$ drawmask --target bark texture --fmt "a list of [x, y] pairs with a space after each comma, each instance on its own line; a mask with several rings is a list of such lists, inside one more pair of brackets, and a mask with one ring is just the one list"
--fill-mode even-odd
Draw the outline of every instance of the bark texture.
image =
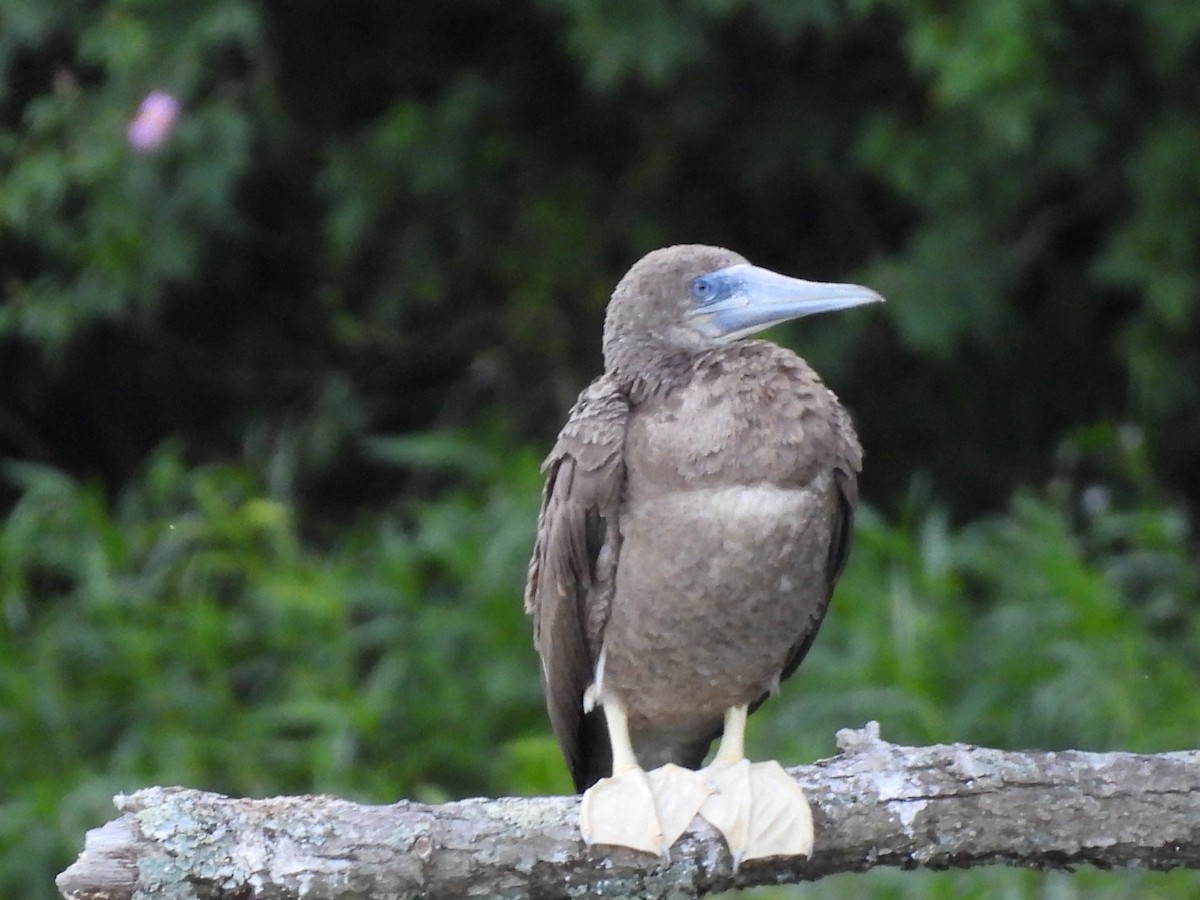
[[403, 801], [390, 806], [367, 806], [325, 796], [241, 800], [189, 789], [153, 787], [115, 798], [121, 816], [87, 835], [85, 851], [56, 881], [63, 896], [72, 900], [310, 898], [508, 897], [515, 898], [619, 897], [688, 898], [737, 887], [802, 881], [880, 866], [947, 868], [999, 863], [1047, 869], [1089, 864], [1101, 867], [1200, 868], [1200, 751], [1166, 753], [1010, 752], [959, 744], [909, 748], [881, 741], [875, 722], [860, 730], [839, 732], [840, 756], [790, 770], [815, 806], [816, 850], [812, 859], [773, 859], [748, 863], [736, 874], [718, 834], [698, 818], [664, 861], [629, 850], [583, 846], [577, 831], [578, 797], [474, 799], [433, 806]]

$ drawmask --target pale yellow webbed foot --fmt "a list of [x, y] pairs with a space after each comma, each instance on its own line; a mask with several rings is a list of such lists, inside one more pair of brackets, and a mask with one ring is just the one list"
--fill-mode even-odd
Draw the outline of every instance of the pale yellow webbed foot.
[[663, 827], [667, 847], [672, 846], [689, 826], [713, 790], [700, 772], [672, 764], [667, 764], [649, 772], [648, 776], [654, 795], [660, 821]]
[[580, 828], [585, 843], [623, 846], [666, 857], [670, 847], [686, 829], [711, 792], [700, 773], [673, 765], [667, 765], [647, 773], [639, 768], [631, 768], [599, 781], [585, 792], [580, 809]]
[[716, 762], [702, 771], [713, 791], [699, 812], [724, 835], [733, 857], [735, 870], [743, 861], [774, 856], [810, 856], [813, 848], [813, 822], [810, 806], [802, 790], [777, 761], [752, 763], [742, 759], [736, 762]]

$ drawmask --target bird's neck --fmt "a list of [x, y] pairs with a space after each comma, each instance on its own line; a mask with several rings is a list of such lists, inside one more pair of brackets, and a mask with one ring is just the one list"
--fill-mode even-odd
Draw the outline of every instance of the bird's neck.
[[626, 365], [618, 364], [609, 371], [632, 403], [637, 404], [657, 395], [664, 394], [676, 385], [689, 379], [695, 363], [695, 353], [679, 351], [673, 353], [657, 354], [648, 360], [632, 360]]

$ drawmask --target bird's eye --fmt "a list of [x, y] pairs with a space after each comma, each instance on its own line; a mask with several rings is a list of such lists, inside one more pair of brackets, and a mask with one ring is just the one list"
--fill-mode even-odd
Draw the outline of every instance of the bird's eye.
[[701, 276], [694, 279], [692, 283], [692, 296], [698, 302], [703, 303], [712, 300], [716, 293], [716, 288], [711, 279], [706, 276]]

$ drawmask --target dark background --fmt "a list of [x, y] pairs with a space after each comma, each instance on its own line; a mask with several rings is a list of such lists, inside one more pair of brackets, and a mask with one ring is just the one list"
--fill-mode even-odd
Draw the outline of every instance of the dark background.
[[[1162, 750], [1194, 745], [1200, 726], [1196, 515], [1200, 478], [1200, 6], [1165, 2], [818, 0], [469, 0], [465, 2], [5, 2], [0, 27], [0, 896], [42, 897], [120, 790], [171, 782], [241, 794], [325, 791], [376, 801], [567, 790], [567, 780], [544, 718], [520, 596], [538, 499], [539, 465], [578, 390], [599, 371], [602, 312], [613, 283], [644, 251], [679, 241], [723, 244], [788, 275], [871, 284], [889, 303], [778, 329], [773, 336], [803, 352], [851, 409], [867, 452], [856, 550], [816, 651], [752, 726], [752, 752], [798, 763], [833, 751], [833, 731], [877, 718], [893, 741], [965, 740], [1007, 747]], [[1038, 875], [998, 870], [952, 876], [889, 872], [827, 881], [802, 895], [1191, 894], [1188, 876]], [[169, 90], [183, 105], [177, 126], [157, 153], [135, 153], [124, 131], [150, 89]]]

